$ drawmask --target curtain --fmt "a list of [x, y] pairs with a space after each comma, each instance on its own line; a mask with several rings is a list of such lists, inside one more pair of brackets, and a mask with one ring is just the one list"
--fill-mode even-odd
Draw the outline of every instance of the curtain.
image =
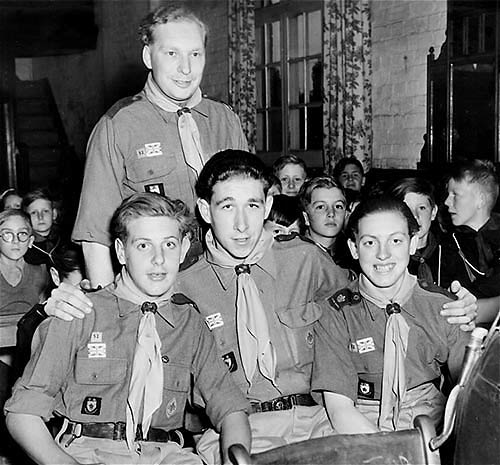
[[256, 75], [255, 52], [255, 0], [229, 0], [229, 58], [230, 66], [229, 89], [229, 101], [240, 118], [244, 132], [247, 138], [250, 151], [255, 153], [256, 147]]
[[324, 28], [323, 32], [324, 68], [323, 80], [324, 92], [323, 112], [325, 168], [330, 173], [340, 158], [354, 156], [362, 162], [366, 170], [370, 169], [372, 154], [371, 58], [371, 41], [369, 0], [324, 0]]

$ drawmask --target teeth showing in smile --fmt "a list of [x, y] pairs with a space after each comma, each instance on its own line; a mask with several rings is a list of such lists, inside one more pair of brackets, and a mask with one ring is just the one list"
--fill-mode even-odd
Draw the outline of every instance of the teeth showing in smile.
[[391, 272], [395, 265], [393, 264], [388, 264], [386, 265], [374, 265], [375, 271], [382, 273], [386, 273]]

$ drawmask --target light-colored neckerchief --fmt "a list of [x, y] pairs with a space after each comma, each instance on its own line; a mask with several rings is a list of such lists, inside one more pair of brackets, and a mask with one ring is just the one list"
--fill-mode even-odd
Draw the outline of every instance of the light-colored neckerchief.
[[191, 109], [201, 102], [202, 96], [200, 88], [197, 88], [195, 92], [183, 106], [179, 106], [170, 100], [157, 84], [154, 79], [152, 73], [149, 73], [144, 90], [147, 99], [158, 106], [165, 111], [178, 114], [178, 130], [182, 148], [186, 164], [193, 170], [198, 178], [205, 161], [202, 149], [198, 127], [191, 113]]
[[217, 245], [210, 229], [206, 235], [207, 255], [207, 262], [220, 267], [234, 269], [237, 276], [237, 303], [236, 301], [238, 343], [244, 371], [250, 385], [257, 368], [262, 375], [274, 384], [276, 371], [276, 357], [275, 350], [270, 337], [268, 323], [265, 310], [260, 299], [259, 291], [251, 274], [251, 266], [259, 262], [271, 247], [274, 239], [272, 233], [263, 230], [260, 238], [253, 250], [244, 260], [235, 259]]

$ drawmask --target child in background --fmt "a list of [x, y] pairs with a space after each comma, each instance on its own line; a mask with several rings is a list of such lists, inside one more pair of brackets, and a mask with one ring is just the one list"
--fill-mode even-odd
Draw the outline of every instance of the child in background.
[[282, 188], [282, 194], [290, 196], [297, 196], [303, 183], [304, 183], [307, 178], [307, 167], [304, 161], [294, 154], [283, 156], [277, 159], [273, 165], [273, 174], [280, 180]]
[[33, 229], [34, 237], [34, 241], [26, 256], [26, 262], [37, 265], [44, 264], [50, 267], [51, 263], [51, 255], [60, 243], [60, 235], [55, 224], [57, 213], [52, 200], [48, 192], [43, 189], [38, 189], [28, 193], [23, 199], [22, 208], [30, 218]]
[[365, 177], [363, 165], [356, 157], [347, 157], [340, 160], [336, 165], [333, 172], [334, 177], [344, 190], [344, 193], [346, 197], [347, 204], [346, 206], [348, 216], [360, 202], [362, 193], [362, 189], [365, 183]]
[[299, 201], [297, 197], [292, 197], [281, 194], [273, 196], [273, 205], [264, 225], [264, 227], [267, 231], [271, 231], [275, 238], [278, 236], [291, 236], [303, 233], [303, 219]]
[[282, 188], [281, 181], [274, 174], [270, 174], [269, 177], [269, 182], [270, 186], [269, 188], [268, 195], [274, 196], [282, 194]]
[[12, 188], [9, 188], [0, 195], [0, 211], [11, 209], [20, 209], [22, 202], [22, 197], [18, 194], [16, 190]]
[[347, 245], [346, 238], [343, 231], [346, 213], [346, 199], [340, 185], [331, 177], [326, 175], [307, 180], [302, 187], [300, 194], [300, 201], [306, 225], [306, 236], [332, 257], [336, 264], [343, 268], [355, 270], [356, 266], [350, 255]]

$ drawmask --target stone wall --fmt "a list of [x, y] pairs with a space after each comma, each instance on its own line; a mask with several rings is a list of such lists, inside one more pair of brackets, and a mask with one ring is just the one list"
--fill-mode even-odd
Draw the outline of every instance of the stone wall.
[[416, 168], [423, 145], [423, 137], [426, 131], [426, 58], [431, 45], [435, 48], [437, 56], [445, 40], [446, 20], [446, 0], [372, 0], [373, 113], [373, 168]]

